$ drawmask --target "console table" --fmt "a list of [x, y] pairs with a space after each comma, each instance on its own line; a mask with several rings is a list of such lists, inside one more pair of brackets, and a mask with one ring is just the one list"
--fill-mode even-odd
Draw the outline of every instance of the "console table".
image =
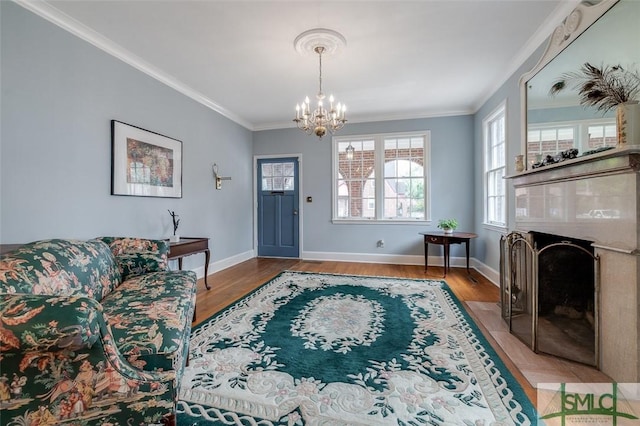
[[459, 244], [464, 243], [466, 247], [466, 267], [468, 275], [469, 273], [469, 240], [477, 237], [477, 234], [464, 232], [454, 232], [451, 234], [445, 234], [444, 231], [435, 231], [433, 232], [420, 232], [424, 237], [425, 267], [425, 273], [428, 268], [428, 247], [429, 243], [443, 245], [444, 247], [444, 274], [445, 278], [450, 266], [450, 244]]
[[22, 246], [24, 244], [0, 244], [0, 256], [15, 250]]
[[204, 277], [204, 281], [206, 289], [209, 290], [210, 288], [207, 282], [208, 268], [210, 257], [210, 251], [208, 245], [209, 238], [195, 237], [181, 237], [179, 241], [175, 242], [170, 242], [170, 246], [168, 258], [170, 260], [178, 259], [178, 268], [182, 271], [182, 263], [183, 257], [205, 252]]

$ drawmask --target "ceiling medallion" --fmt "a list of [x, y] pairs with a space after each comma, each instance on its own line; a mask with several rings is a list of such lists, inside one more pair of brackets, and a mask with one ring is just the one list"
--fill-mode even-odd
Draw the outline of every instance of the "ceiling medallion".
[[346, 108], [344, 104], [334, 102], [334, 98], [330, 94], [328, 109], [324, 102], [325, 96], [322, 90], [322, 55], [334, 55], [346, 46], [346, 39], [339, 33], [329, 29], [317, 28], [303, 32], [295, 39], [294, 44], [295, 50], [304, 55], [313, 53], [319, 56], [319, 90], [316, 96], [317, 102], [315, 109], [311, 109], [308, 95], [302, 103], [296, 105], [296, 115], [293, 120], [299, 128], [309, 134], [314, 134], [321, 139], [328, 131], [332, 133], [342, 128], [347, 121], [345, 117]]

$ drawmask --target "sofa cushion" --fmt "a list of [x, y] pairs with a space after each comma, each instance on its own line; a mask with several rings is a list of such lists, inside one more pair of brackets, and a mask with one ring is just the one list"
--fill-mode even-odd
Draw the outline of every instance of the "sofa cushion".
[[139, 368], [151, 371], [160, 369], [165, 370], [174, 369], [181, 371], [184, 366], [184, 348], [188, 343], [196, 293], [196, 275], [190, 271], [165, 271], [151, 273], [131, 278], [125, 281], [102, 301], [105, 318], [111, 327], [116, 345], [129, 362]]
[[119, 266], [123, 281], [135, 276], [142, 275], [151, 272], [164, 271], [168, 270], [168, 263], [169, 243], [165, 240], [155, 240], [138, 238], [118, 237], [101, 237], [100, 240], [108, 244]]
[[32, 242], [0, 258], [0, 293], [26, 293], [68, 296], [72, 295], [87, 296], [99, 301], [121, 283], [121, 276], [115, 259], [110, 249], [104, 242], [96, 240], [84, 241], [55, 239]]

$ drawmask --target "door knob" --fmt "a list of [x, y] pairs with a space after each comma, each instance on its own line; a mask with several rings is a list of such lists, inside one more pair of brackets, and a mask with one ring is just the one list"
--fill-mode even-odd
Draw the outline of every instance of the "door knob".
[[298, 215], [298, 210], [296, 209], [293, 210], [293, 215]]

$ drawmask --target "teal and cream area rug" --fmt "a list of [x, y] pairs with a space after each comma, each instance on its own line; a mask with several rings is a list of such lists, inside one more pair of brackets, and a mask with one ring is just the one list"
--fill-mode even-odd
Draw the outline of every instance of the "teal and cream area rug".
[[190, 345], [190, 361], [181, 385], [178, 420], [179, 425], [437, 425], [489, 426], [494, 425], [526, 425], [535, 423], [535, 410], [519, 385], [505, 367], [444, 281], [285, 272], [194, 329]]

